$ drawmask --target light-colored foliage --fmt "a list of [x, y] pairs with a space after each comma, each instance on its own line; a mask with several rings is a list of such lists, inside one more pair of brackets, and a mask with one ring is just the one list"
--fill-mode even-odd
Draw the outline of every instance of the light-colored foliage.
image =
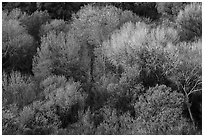
[[27, 16], [18, 9], [16, 9], [7, 14], [4, 10], [3, 12], [2, 27], [2, 48], [3, 68], [5, 68], [11, 71], [12, 70], [20, 70], [29, 71], [30, 68], [32, 63], [32, 57], [34, 53], [34, 40], [32, 36], [28, 34], [28, 32], [25, 27], [21, 24], [20, 20]]
[[69, 26], [64, 20], [59, 20], [55, 19], [55, 20], [50, 21], [50, 23], [47, 23], [41, 26], [40, 33], [40, 35], [41, 37], [48, 34], [48, 33], [52, 31], [56, 31], [57, 34], [61, 32], [65, 32], [66, 34], [67, 30], [68, 32]]
[[190, 127], [187, 122], [182, 116], [182, 105], [184, 102], [184, 95], [175, 91], [171, 91], [171, 89], [163, 85], [160, 86], [157, 86], [153, 88], [150, 88], [145, 94], [140, 96], [139, 101], [135, 103], [136, 120], [134, 121], [135, 125], [136, 128], [137, 126], [137, 132], [141, 132], [142, 130], [142, 134], [183, 134], [183, 131], [190, 128]]
[[145, 82], [142, 80], [149, 80], [154, 79], [154, 83], [155, 82], [162, 82], [162, 78], [168, 76], [171, 72], [177, 62], [174, 62], [175, 50], [174, 51], [175, 45], [178, 42], [176, 29], [171, 28], [167, 28], [159, 27], [151, 29], [143, 23], [131, 24], [133, 23], [127, 23], [119, 30], [114, 32], [109, 40], [103, 42], [102, 49], [98, 49], [103, 53], [97, 58], [105, 60], [103, 67], [106, 68], [105, 61], [109, 61], [112, 64], [117, 67], [122, 66], [123, 70], [122, 79], [120, 80], [129, 79], [133, 79], [139, 82]]
[[17, 104], [17, 106], [21, 108], [30, 103], [35, 99], [36, 95], [34, 85], [31, 81], [30, 78], [22, 75], [18, 72], [12, 72], [8, 77], [5, 73], [3, 76], [4, 77], [3, 80], [3, 97], [5, 105], [12, 104]]
[[202, 35], [202, 7], [201, 3], [191, 3], [185, 7], [185, 9], [180, 11], [177, 17], [176, 22], [180, 28], [179, 29], [179, 34], [181, 38], [182, 41], [191, 41], [195, 39], [196, 37], [200, 38]]
[[55, 33], [57, 32], [50, 32], [48, 35], [43, 37], [42, 40], [41, 44], [41, 48], [39, 48], [37, 54], [34, 59], [33, 64], [33, 71], [36, 77], [46, 78], [48, 76], [52, 74], [63, 75], [67, 76], [71, 76], [73, 72], [70, 69], [74, 68], [79, 62], [79, 55], [78, 57], [79, 48], [78, 44], [75, 39], [75, 38], [72, 34], [68, 33], [66, 34], [62, 32], [58, 34]]
[[44, 88], [44, 92], [45, 98], [49, 100], [55, 104], [56, 105], [63, 109], [68, 110], [74, 105], [78, 104], [81, 108], [82, 106], [83, 108], [86, 97], [86, 94], [82, 93], [80, 86], [80, 83], [74, 82], [71, 80], [67, 81], [65, 77], [57, 76], [50, 76], [42, 82], [42, 87]]

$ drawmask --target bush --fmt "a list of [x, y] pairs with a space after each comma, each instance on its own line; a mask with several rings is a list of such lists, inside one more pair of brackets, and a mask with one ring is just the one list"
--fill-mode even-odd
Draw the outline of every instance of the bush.
[[134, 121], [129, 114], [130, 113], [126, 113], [122, 115], [118, 115], [117, 111], [114, 109], [107, 107], [105, 107], [101, 109], [101, 114], [103, 115], [103, 119], [104, 119], [96, 129], [95, 134], [98, 135], [122, 135], [134, 134], [134, 128], [133, 121]]
[[139, 17], [134, 15], [133, 13], [129, 11], [125, 11], [123, 12], [122, 10], [115, 7], [114, 6], [98, 7], [90, 5], [86, 5], [88, 6], [85, 6], [73, 16], [72, 28], [75, 29], [75, 34], [79, 37], [81, 42], [84, 42], [84, 40], [91, 44], [97, 45], [97, 46], [101, 44], [102, 41], [108, 38], [112, 31], [118, 28], [126, 22], [133, 21], [139, 21], [140, 19]]
[[63, 20], [55, 20], [57, 19], [53, 20], [49, 23], [47, 22], [46, 24], [42, 25], [40, 31], [40, 35], [41, 37], [45, 35], [46, 35], [52, 31], [56, 31], [57, 35], [58, 34], [61, 32], [66, 32], [64, 33], [68, 32], [69, 27], [67, 23]]
[[56, 108], [54, 107], [52, 102], [48, 101], [47, 102], [35, 101], [30, 106], [24, 107], [22, 111], [19, 114], [19, 118], [18, 116], [17, 121], [19, 124], [19, 129], [21, 132], [21, 134], [36, 135], [36, 134], [41, 135], [53, 134], [58, 128], [61, 124], [61, 122], [58, 115], [56, 113]]
[[[110, 71], [110, 69], [108, 69], [108, 64], [105, 62], [110, 62], [113, 66], [117, 66], [115, 68], [116, 70], [115, 72], [117, 75], [119, 67], [121, 67], [122, 72], [120, 72], [120, 74], [130, 67], [133, 67], [135, 64], [136, 54], [134, 53], [136, 50], [134, 48], [138, 48], [142, 45], [146, 38], [145, 38], [148, 32], [148, 29], [147, 29], [145, 24], [141, 23], [139, 23], [136, 25], [135, 25], [131, 23], [127, 23], [123, 25], [120, 30], [115, 31], [112, 35], [110, 40], [104, 41], [102, 46], [99, 48], [98, 48], [102, 53], [101, 55], [99, 54], [98, 58], [102, 60], [104, 64], [105, 65], [102, 65], [106, 71]], [[137, 40], [137, 45], [134, 45], [135, 43]]]
[[201, 3], [191, 3], [193, 4], [186, 5], [185, 9], [180, 11], [177, 17], [176, 22], [178, 24], [179, 28], [179, 36], [181, 37], [181, 41], [192, 41], [196, 38], [201, 38], [202, 34], [202, 7]]
[[16, 8], [20, 9], [25, 12], [29, 14], [30, 14], [37, 10], [37, 6], [36, 2], [3, 2], [2, 5], [2, 9], [5, 10], [11, 11]]
[[49, 77], [46, 79], [41, 83], [44, 88], [44, 94], [46, 99], [53, 103], [53, 104], [57, 109], [57, 113], [60, 118], [60, 119], [62, 122], [62, 126], [64, 129], [67, 125], [77, 121], [78, 119], [78, 111], [80, 110], [84, 110], [86, 98], [87, 98], [87, 94], [82, 92], [81, 85], [78, 83], [71, 80], [67, 81], [65, 77], [55, 76], [51, 77]]
[[19, 133], [19, 129], [18, 131], [19, 126], [17, 122], [16, 123], [16, 119], [18, 115], [18, 108], [17, 106], [12, 104], [13, 105], [9, 105], [5, 107], [5, 105], [2, 106], [2, 134], [5, 135], [15, 135]]
[[[65, 131], [64, 129], [65, 134], [64, 132], [63, 134], [61, 130], [61, 134], [76, 135], [93, 135], [95, 132], [95, 130], [93, 118], [94, 115], [91, 112], [89, 108], [84, 112], [83, 111], [79, 111], [79, 120], [75, 123], [69, 126], [68, 127]], [[60, 133], [59, 131], [58, 134]]]
[[[191, 129], [189, 124], [182, 116], [182, 108], [184, 101], [184, 96], [180, 93], [175, 92], [177, 91], [171, 91], [171, 89], [163, 85], [159, 86], [157, 86], [149, 89], [145, 94], [140, 96], [139, 101], [135, 103], [136, 119], [134, 122], [136, 124], [135, 127], [137, 127], [138, 132], [142, 132], [142, 134], [188, 134]], [[190, 130], [188, 131], [185, 130]]]
[[[155, 29], [149, 29], [148, 26], [143, 23], [138, 23], [135, 25], [131, 23], [127, 23], [119, 30], [112, 34], [111, 39], [104, 42], [101, 50], [103, 54], [98, 57], [107, 60], [117, 68], [122, 67], [122, 74], [121, 80], [124, 79], [135, 81], [134, 83], [137, 84], [141, 82], [146, 87], [151, 86], [155, 86], [155, 84], [169, 84], [166, 78], [169, 74], [173, 68], [174, 64], [173, 59], [174, 47], [173, 43], [177, 43], [177, 39], [176, 35], [177, 33], [174, 29], [170, 28], [164, 29], [166, 28], [159, 27]], [[103, 65], [106, 67], [106, 64]]]
[[42, 38], [41, 48], [39, 48], [33, 62], [33, 70], [35, 77], [44, 79], [45, 78], [52, 74], [59, 75], [63, 75], [68, 78], [72, 77], [76, 80], [83, 80], [83, 70], [81, 70], [79, 62], [79, 48], [78, 44], [75, 39], [75, 38], [72, 34], [68, 33], [66, 34], [62, 32], [58, 34], [55, 33], [57, 32], [52, 32]]
[[19, 21], [27, 17], [28, 16], [24, 11], [23, 13], [20, 9], [16, 8], [17, 9], [12, 9], [12, 11], [8, 12], [7, 10], [3, 10], [2, 17], [4, 20], [18, 20]]
[[34, 50], [35, 50], [33, 46], [34, 41], [32, 37], [33, 36], [30, 36], [26, 30], [26, 28], [22, 26], [17, 18], [19, 18], [16, 16], [21, 16], [18, 10], [16, 10], [16, 12], [11, 13], [7, 15], [3, 16], [2, 25], [2, 49], [3, 67], [5, 70], [6, 71], [18, 70], [26, 72], [29, 72], [32, 66], [32, 57], [35, 52]]
[[31, 77], [27, 77], [20, 74], [22, 73], [16, 72], [12, 72], [8, 77], [8, 75], [4, 73], [3, 78], [3, 88], [2, 86], [3, 91], [2, 95], [4, 103], [4, 105], [15, 104], [20, 108], [22, 108], [27, 105], [29, 104], [35, 99], [36, 95], [35, 86], [32, 82], [30, 78]]
[[44, 12], [40, 11], [35, 11], [35, 12], [25, 18], [21, 20], [23, 26], [25, 26], [29, 34], [38, 42], [40, 42], [40, 36], [39, 34], [41, 26], [46, 23], [46, 22], [50, 20], [50, 18], [49, 14], [45, 11]]
[[[177, 57], [175, 61], [178, 62], [174, 67], [171, 79], [175, 82], [180, 92], [184, 93], [184, 94], [186, 98], [186, 104], [188, 106], [186, 107], [190, 107], [192, 112], [188, 110], [187, 114], [192, 113], [193, 116], [194, 117], [190, 119], [196, 123], [198, 127], [201, 127], [201, 123], [199, 121], [201, 120], [201, 116], [202, 112], [201, 111], [200, 106], [202, 103], [201, 95], [202, 93], [202, 49], [202, 44], [201, 40], [200, 40], [193, 42], [183, 43], [179, 43], [176, 48]], [[189, 102], [191, 105], [189, 106]]]
[[96, 54], [95, 49], [101, 45], [104, 40], [109, 39], [110, 34], [116, 29], [118, 29], [123, 23], [131, 21], [136, 21], [140, 20], [140, 18], [136, 16], [131, 12], [125, 11], [124, 13], [122, 10], [115, 7], [114, 6], [98, 7], [91, 5], [87, 5], [82, 8], [79, 12], [78, 11], [74, 17], [73, 15], [73, 21], [71, 25], [72, 30], [71, 28], [72, 33], [76, 36], [78, 41], [79, 41], [83, 53], [81, 56], [81, 60], [82, 64], [86, 70], [90, 75], [90, 81], [94, 79], [92, 78], [99, 73], [97, 72], [96, 71], [97, 67], [96, 66]]
[[185, 7], [187, 3], [183, 2], [157, 2], [157, 5], [156, 5], [158, 13], [163, 14], [161, 15], [166, 16], [170, 18], [177, 16], [181, 9], [182, 11]]

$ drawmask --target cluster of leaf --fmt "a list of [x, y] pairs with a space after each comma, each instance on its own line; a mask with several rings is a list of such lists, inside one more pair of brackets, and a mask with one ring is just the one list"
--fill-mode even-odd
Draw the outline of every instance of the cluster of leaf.
[[79, 82], [74, 82], [71, 80], [67, 81], [65, 77], [51, 76], [47, 78], [38, 85], [41, 87], [42, 93], [41, 91], [42, 96], [40, 100], [36, 98], [37, 96], [37, 91], [34, 90], [36, 85], [31, 85], [28, 78], [22, 76], [18, 73], [14, 72], [11, 77], [4, 74], [3, 81], [3, 134], [53, 134], [61, 127], [65, 127], [69, 124], [75, 122], [78, 118], [78, 111], [83, 109], [85, 100], [87, 96], [85, 93], [83, 93]]
[[181, 39], [181, 41], [192, 41], [194, 40], [202, 37], [202, 7], [201, 3], [193, 3], [188, 5], [187, 5], [184, 10], [181, 10], [178, 15], [176, 19], [176, 23], [177, 23], [179, 27], [179, 31]]
[[20, 71], [24, 73], [31, 73], [32, 71], [32, 60], [38, 46], [37, 41], [40, 39], [38, 34], [41, 26], [46, 19], [44, 14], [47, 14], [45, 13], [39, 12], [35, 12], [35, 13], [31, 15], [27, 15], [27, 14], [18, 9], [15, 9], [10, 12], [4, 11], [3, 12], [2, 33], [3, 31], [2, 40], [3, 41], [2, 46], [3, 68], [4, 70], [8, 72], [12, 71], [12, 70], [16, 71], [16, 70]]
[[[72, 19], [69, 23], [63, 20], [50, 20], [50, 15], [46, 12], [37, 11], [30, 15], [24, 13], [17, 9], [10, 12], [3, 11], [3, 62], [9, 60], [10, 64], [11, 70], [20, 70], [15, 67], [22, 64], [27, 65], [24, 61], [29, 57], [32, 61], [30, 66], [33, 72], [33, 76], [27, 76], [22, 73], [10, 71], [10, 73], [6, 72], [4, 66], [2, 85], [3, 93], [2, 124], [3, 134], [94, 134], [98, 135], [127, 134], [151, 134], [201, 134], [202, 104], [202, 43], [201, 39], [202, 33], [199, 28], [202, 27], [201, 7], [201, 3], [194, 3], [184, 6], [183, 10], [174, 12], [175, 19], [170, 26], [165, 22], [154, 24], [130, 11], [124, 11], [111, 5], [94, 3], [83, 7], [75, 14], [73, 14]], [[135, 6], [142, 5], [146, 8], [155, 6], [155, 3], [136, 3]], [[17, 57], [22, 60], [16, 62]], [[38, 6], [44, 6], [40, 2]], [[188, 28], [194, 29], [188, 32]]]
[[51, 17], [53, 19], [57, 19], [70, 20], [73, 13], [77, 12], [80, 8], [81, 7], [88, 3], [86, 2], [3, 2], [2, 5], [3, 10], [6, 10], [11, 11], [16, 8], [20, 9], [25, 12], [29, 14], [29, 15], [33, 13], [37, 10], [42, 11], [47, 11]]
[[3, 12], [2, 27], [2, 34], [3, 32], [2, 39], [2, 56], [3, 62], [2, 66], [7, 70], [5, 71], [16, 70], [27, 71], [32, 68], [31, 64], [30, 64], [32, 61], [32, 55], [34, 51], [33, 47], [34, 45], [33, 44], [34, 40], [32, 36], [28, 34], [28, 32], [25, 27], [21, 25], [20, 19], [25, 17], [26, 15], [22, 13], [18, 10], [16, 9], [9, 13]]

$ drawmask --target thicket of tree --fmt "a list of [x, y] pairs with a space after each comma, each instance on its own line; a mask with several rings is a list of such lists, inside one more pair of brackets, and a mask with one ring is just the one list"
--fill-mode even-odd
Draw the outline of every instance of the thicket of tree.
[[202, 28], [202, 3], [157, 3], [153, 2], [117, 3], [43, 3], [3, 3], [2, 20], [2, 65], [3, 69], [2, 76], [2, 134], [35, 135], [49, 134], [66, 135], [80, 134], [97, 135], [130, 135], [135, 134], [139, 135], [188, 134], [202, 134]]

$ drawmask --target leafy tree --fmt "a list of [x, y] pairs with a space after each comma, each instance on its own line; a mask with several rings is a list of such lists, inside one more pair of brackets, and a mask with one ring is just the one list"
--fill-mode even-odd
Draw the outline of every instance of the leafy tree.
[[60, 122], [59, 117], [56, 113], [56, 108], [53, 107], [53, 103], [51, 102], [39, 101], [35, 101], [29, 106], [24, 107], [22, 111], [19, 113], [19, 117], [15, 120], [18, 122], [19, 126], [19, 130], [21, 134], [34, 135], [42, 135], [51, 134], [55, 132], [61, 124], [61, 120]]
[[88, 5], [81, 9], [73, 18], [73, 22], [71, 26], [74, 31], [74, 33], [78, 39], [80, 43], [80, 45], [84, 45], [80, 48], [83, 48], [87, 50], [89, 59], [88, 64], [88, 66], [86, 61], [85, 65], [90, 73], [89, 81], [94, 81], [94, 68], [95, 56], [94, 52], [95, 48], [100, 46], [101, 45], [103, 40], [107, 39], [112, 31], [120, 27], [124, 22], [133, 21], [137, 21], [140, 19], [137, 17], [134, 18], [134, 15], [130, 12], [123, 12], [123, 11], [112, 6], [100, 7], [95, 7], [91, 5]]
[[95, 129], [93, 117], [95, 115], [93, 114], [92, 113], [89, 108], [84, 112], [82, 111], [79, 112], [79, 120], [75, 123], [68, 127], [67, 130], [63, 130], [64, 132], [64, 133], [61, 131], [57, 133], [60, 134], [58, 133], [62, 134], [75, 135], [94, 135], [95, 133]]
[[182, 10], [183, 10], [187, 4], [186, 2], [157, 2], [156, 6], [158, 11], [158, 13], [163, 14], [161, 15], [168, 17], [166, 18], [171, 18], [177, 16], [181, 9]]
[[5, 71], [18, 70], [22, 71], [27, 72], [25, 71], [29, 72], [32, 66], [32, 57], [34, 53], [33, 43], [34, 43], [33, 37], [29, 35], [25, 27], [23, 27], [18, 19], [24, 18], [25, 14], [24, 14], [17, 9], [9, 13], [3, 12], [2, 29], [3, 34], [2, 37], [2, 50], [3, 68], [7, 70]]
[[45, 10], [48, 11], [48, 12], [52, 19], [62, 19], [67, 21], [71, 19], [73, 13], [77, 13], [76, 12], [81, 9], [79, 8], [87, 3], [85, 2], [37, 2], [37, 4], [38, 10], [45, 11]]
[[58, 34], [55, 32], [51, 32], [46, 36], [42, 37], [41, 44], [41, 48], [39, 48], [33, 62], [33, 71], [36, 78], [44, 79], [53, 74], [58, 75], [63, 75], [68, 78], [72, 77], [77, 81], [81, 80], [81, 81], [85, 80], [86, 75], [85, 77], [84, 73], [83, 68], [80, 67], [79, 51], [79, 47], [75, 37], [70, 33], [64, 34], [66, 33], [61, 32]]
[[189, 124], [182, 116], [182, 105], [184, 102], [184, 96], [182, 93], [178, 93], [175, 91], [171, 91], [171, 89], [163, 85], [159, 86], [158, 86], [148, 89], [145, 94], [140, 96], [139, 101], [135, 103], [136, 119], [134, 122], [138, 132], [142, 132], [142, 134], [189, 134], [190, 130], [192, 133], [192, 129]]
[[102, 121], [98, 127], [97, 126], [96, 133], [94, 134], [105, 135], [112, 135], [131, 134], [133, 128], [133, 120], [128, 113], [124, 114], [120, 116], [118, 116], [117, 111], [114, 109], [105, 107], [101, 109], [104, 118], [103, 123]]
[[40, 32], [41, 25], [45, 24], [46, 22], [50, 20], [50, 16], [49, 15], [46, 11], [42, 12], [43, 11], [35, 11], [35, 12], [25, 18], [21, 20], [22, 25], [25, 26], [29, 34], [34, 37], [34, 39], [38, 42], [40, 41], [39, 30]]
[[[201, 97], [202, 91], [202, 69], [201, 65], [202, 59], [202, 53], [201, 51], [202, 43], [199, 39], [199, 41], [186, 43], [187, 42], [181, 43], [179, 43], [176, 48], [177, 52], [175, 52], [177, 57], [176, 59], [178, 63], [177, 64], [174, 68], [173, 72], [172, 79], [176, 84], [179, 90], [184, 93], [186, 100], [187, 109], [194, 126], [196, 121], [199, 121], [201, 113], [200, 106], [202, 101]], [[196, 100], [194, 99], [197, 98]]]
[[63, 75], [62, 77], [58, 76], [50, 76], [41, 83], [42, 86], [44, 90], [45, 99], [48, 100], [47, 103], [51, 103], [56, 109], [56, 114], [59, 116], [60, 120], [62, 123], [61, 127], [65, 128], [67, 125], [76, 122], [78, 119], [78, 111], [83, 111], [85, 107], [85, 103], [87, 95], [82, 91], [81, 86], [79, 82], [74, 82], [71, 80], [67, 81], [65, 77]]
[[40, 33], [40, 37], [44, 36], [42, 35], [47, 35], [48, 33], [52, 31], [56, 31], [57, 34], [61, 32], [66, 32], [64, 33], [68, 32], [69, 28], [69, 26], [64, 20], [60, 20], [54, 19], [56, 20], [53, 20], [48, 23], [48, 22], [45, 24], [41, 26]]
[[22, 12], [20, 9], [16, 8], [17, 9], [14, 9], [11, 11], [10, 12], [6, 10], [3, 10], [2, 14], [2, 18], [5, 20], [11, 20], [9, 19], [14, 20], [18, 20], [19, 21], [27, 17], [28, 16], [26, 12]]
[[21, 9], [21, 11], [25, 12], [29, 14], [31, 14], [38, 9], [37, 8], [36, 2], [3, 2], [2, 5], [2, 9], [4, 10], [8, 10], [9, 12], [16, 8]]
[[151, 20], [155, 20], [159, 18], [159, 15], [157, 11], [156, 4], [155, 2], [111, 2], [109, 3], [115, 6], [124, 10], [128, 10], [136, 14], [141, 17], [150, 18]]
[[[2, 15], [3, 19], [2, 52], [3, 61], [2, 88], [2, 134], [24, 134], [28, 135], [53, 134], [97, 134], [143, 134], [201, 134], [202, 122], [202, 42], [200, 38], [202, 34], [201, 11], [202, 3], [147, 3], [143, 2], [135, 3], [91, 3], [83, 7], [77, 12], [78, 8], [86, 3], [61, 3], [25, 3], [24, 9], [21, 3], [4, 3]], [[34, 12], [26, 4], [35, 4], [38, 10]], [[25, 75], [32, 67], [34, 77]], [[75, 11], [69, 23], [67, 21]], [[11, 10], [14, 6], [21, 8]], [[159, 18], [161, 13], [161, 20], [154, 20]], [[16, 72], [11, 70], [17, 70], [22, 72]], [[148, 19], [142, 17], [150, 17]]]
[[[170, 43], [176, 43], [177, 39], [177, 31], [171, 28], [164, 29], [166, 28], [159, 27], [150, 30], [146, 24], [142, 23], [137, 23], [136, 25], [131, 23], [127, 23], [119, 30], [113, 33], [110, 40], [104, 42], [102, 48], [103, 56], [114, 65], [117, 67], [122, 66], [122, 74], [121, 80], [124, 79], [125, 81], [130, 80], [134, 81], [135, 84], [142, 83], [145, 87], [152, 86], [156, 84], [169, 84], [167, 78], [168, 73], [170, 73], [174, 66], [172, 63], [173, 57], [173, 53], [172, 49], [175, 47]], [[126, 74], [130, 73], [130, 75]]]
[[36, 95], [35, 86], [33, 82], [32, 82], [30, 77], [24, 76], [21, 73], [17, 72], [13, 72], [9, 75], [8, 75], [4, 73], [3, 76], [3, 88], [2, 86], [3, 92], [2, 94], [3, 100], [4, 105], [15, 104], [18, 106], [16, 107], [22, 108], [27, 105], [29, 104], [35, 99]]
[[6, 108], [4, 104], [2, 106], [2, 134], [5, 135], [13, 135], [18, 134], [18, 126], [19, 126], [15, 119], [18, 117], [18, 107], [15, 105], [14, 104], [6, 106]]
[[197, 38], [201, 38], [202, 34], [202, 7], [201, 3], [192, 3], [188, 5], [186, 5], [185, 9], [180, 11], [176, 19], [176, 23], [178, 24], [179, 28], [179, 36], [181, 37], [181, 41], [191, 41], [195, 39], [197, 36]]

